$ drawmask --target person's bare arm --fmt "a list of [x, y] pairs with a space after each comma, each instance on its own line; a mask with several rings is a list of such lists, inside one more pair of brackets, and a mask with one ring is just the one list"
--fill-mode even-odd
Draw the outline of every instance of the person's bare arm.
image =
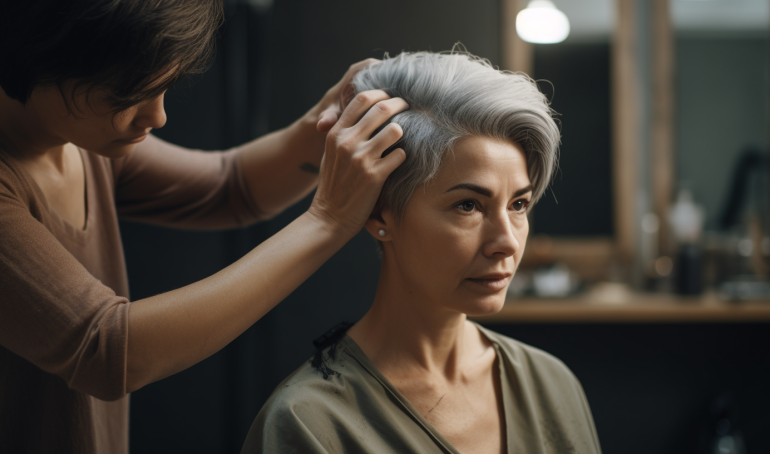
[[317, 191], [310, 209], [289, 225], [236, 262], [213, 276], [183, 288], [134, 302], [130, 305], [128, 317], [127, 392], [135, 391], [145, 385], [185, 369], [223, 348], [287, 296], [360, 230], [371, 212], [386, 178], [405, 158], [405, 153], [399, 149], [382, 158], [381, 153], [402, 136], [399, 125], [391, 124], [369, 140], [370, 135], [390, 117], [408, 107], [400, 98], [391, 99], [382, 91], [371, 91], [357, 95], [328, 134], [325, 143], [326, 151], [320, 166], [320, 178]]
[[241, 168], [255, 202], [268, 217], [277, 214], [300, 200], [313, 190], [318, 182], [318, 174], [324, 150], [326, 134], [334, 124], [342, 110], [343, 99], [352, 93], [351, 81], [355, 73], [378, 60], [370, 59], [352, 65], [340, 81], [326, 93], [322, 100], [301, 118], [289, 126], [259, 138], [242, 146], [241, 159]]

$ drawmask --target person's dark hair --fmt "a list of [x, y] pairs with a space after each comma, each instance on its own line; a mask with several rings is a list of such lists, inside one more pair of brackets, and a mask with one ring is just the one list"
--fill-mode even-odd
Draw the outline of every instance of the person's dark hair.
[[108, 101], [116, 112], [158, 96], [180, 77], [205, 70], [213, 54], [215, 32], [223, 20], [222, 0], [11, 0], [0, 2], [0, 86], [10, 98], [26, 104], [35, 87], [41, 85], [56, 85], [64, 93], [64, 85], [72, 83], [70, 90], [104, 88], [110, 94]]

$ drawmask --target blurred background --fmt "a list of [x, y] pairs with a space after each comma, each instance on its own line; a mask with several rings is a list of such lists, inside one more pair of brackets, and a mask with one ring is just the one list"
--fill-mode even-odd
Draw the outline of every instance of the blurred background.
[[[183, 146], [211, 150], [228, 148], [291, 123], [311, 107], [354, 61], [407, 51], [450, 49], [457, 42], [501, 68], [529, 73], [551, 100], [562, 127], [561, 164], [551, 189], [531, 213], [531, 232], [525, 255], [502, 312], [479, 321], [495, 330], [552, 353], [564, 361], [584, 384], [604, 453], [770, 453], [770, 192], [768, 44], [769, 0], [473, 0], [393, 0], [388, 2], [351, 0], [225, 0], [227, 21], [220, 34], [216, 60], [206, 74], [179, 83], [166, 93], [167, 125], [156, 135]], [[367, 311], [374, 294], [380, 267], [374, 241], [362, 232], [284, 302], [224, 350], [188, 370], [132, 394], [129, 444], [133, 452], [237, 453], [256, 414], [275, 386], [313, 353], [312, 340], [342, 320], [355, 321]], [[133, 300], [183, 286], [219, 271], [286, 225], [309, 206], [310, 197], [276, 218], [242, 230], [219, 232], [183, 232], [131, 223], [121, 223]]]

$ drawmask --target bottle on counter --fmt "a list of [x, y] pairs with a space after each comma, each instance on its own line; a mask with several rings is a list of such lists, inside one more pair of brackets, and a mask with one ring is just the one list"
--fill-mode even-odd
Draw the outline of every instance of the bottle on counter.
[[704, 219], [703, 209], [694, 203], [691, 192], [684, 188], [679, 190], [675, 203], [671, 207], [669, 218], [673, 235], [678, 245], [678, 250], [675, 261], [674, 278], [675, 291], [680, 294], [696, 296], [702, 293], [704, 285], [703, 280], [704, 258], [701, 241]]

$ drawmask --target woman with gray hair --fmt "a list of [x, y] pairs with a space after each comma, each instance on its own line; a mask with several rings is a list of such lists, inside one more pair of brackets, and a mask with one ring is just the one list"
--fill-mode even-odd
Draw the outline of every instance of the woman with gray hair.
[[378, 88], [405, 100], [411, 108], [390, 119], [404, 130], [401, 140], [392, 147], [406, 151], [406, 161], [389, 176], [366, 228], [378, 242], [383, 257], [380, 278], [372, 308], [356, 325], [341, 324], [316, 341], [317, 354], [279, 385], [256, 418], [242, 452], [471, 453], [599, 453], [600, 449], [590, 410], [578, 380], [562, 362], [547, 353], [484, 328], [466, 318], [500, 311], [508, 286], [520, 262], [528, 233], [527, 211], [545, 191], [557, 161], [559, 134], [546, 98], [527, 76], [495, 70], [488, 62], [465, 53], [405, 53], [359, 72], [352, 82], [357, 93]]

